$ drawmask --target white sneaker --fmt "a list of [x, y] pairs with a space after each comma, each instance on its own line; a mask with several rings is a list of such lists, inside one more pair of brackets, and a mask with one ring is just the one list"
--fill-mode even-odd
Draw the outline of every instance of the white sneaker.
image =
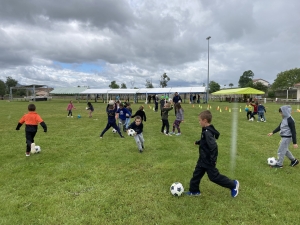
[[181, 133], [177, 133], [176, 136], [182, 135], [181, 134]]
[[35, 149], [35, 143], [32, 143], [31, 146], [31, 151], [33, 152], [37, 151]]
[[175, 134], [175, 132], [169, 132], [169, 134]]
[[164, 134], [167, 136], [172, 136], [169, 132], [168, 134]]

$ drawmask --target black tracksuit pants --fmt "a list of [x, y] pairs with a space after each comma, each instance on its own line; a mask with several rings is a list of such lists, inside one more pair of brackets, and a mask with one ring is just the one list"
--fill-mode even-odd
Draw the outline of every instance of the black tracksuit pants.
[[192, 179], [190, 181], [190, 186], [189, 191], [192, 192], [199, 192], [200, 190], [200, 181], [206, 172], [210, 180], [211, 181], [223, 187], [231, 189], [235, 188], [236, 184], [235, 186], [234, 180], [232, 180], [225, 176], [219, 173], [218, 169], [214, 167], [209, 168], [205, 168], [200, 165], [200, 159], [198, 159], [198, 161], [194, 171]]

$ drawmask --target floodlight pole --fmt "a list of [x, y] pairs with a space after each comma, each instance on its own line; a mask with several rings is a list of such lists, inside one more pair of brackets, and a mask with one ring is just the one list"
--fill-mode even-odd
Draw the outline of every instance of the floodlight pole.
[[208, 68], [207, 83], [206, 98], [206, 103], [208, 103], [209, 89], [209, 39], [212, 37], [210, 36], [205, 39], [208, 40]]

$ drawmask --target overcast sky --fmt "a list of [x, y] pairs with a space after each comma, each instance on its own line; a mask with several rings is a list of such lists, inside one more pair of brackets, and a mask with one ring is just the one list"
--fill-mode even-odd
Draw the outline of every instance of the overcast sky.
[[208, 43], [206, 39], [209, 35], [209, 80], [217, 82], [223, 87], [231, 83], [236, 87], [239, 79], [244, 71], [251, 70], [255, 73], [254, 79], [260, 78], [273, 83], [278, 73], [287, 70], [300, 67], [300, 18], [299, 14], [300, 0], [213, 0], [147, 0], [70, 0], [66, 1], [34, 0], [0, 0], [0, 79], [5, 81], [8, 75], [23, 85], [42, 84], [52, 87], [66, 87], [87, 86], [94, 88], [109, 88], [110, 83], [115, 80], [118, 84], [125, 83], [128, 89], [133, 87], [144, 88], [147, 80], [152, 81], [154, 87], [159, 87], [160, 76], [165, 72], [170, 78], [167, 87], [194, 86], [202, 86], [207, 83], [208, 65]]

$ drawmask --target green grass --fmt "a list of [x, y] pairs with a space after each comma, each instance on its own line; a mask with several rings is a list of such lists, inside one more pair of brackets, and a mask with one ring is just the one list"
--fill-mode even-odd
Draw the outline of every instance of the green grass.
[[[85, 103], [75, 103], [74, 118], [66, 118], [68, 100], [55, 100], [48, 102], [36, 102], [37, 110], [49, 128], [46, 134], [40, 126], [35, 139], [36, 144], [41, 146], [43, 152], [25, 158], [25, 138], [24, 125], [19, 132], [15, 130], [18, 121], [27, 110], [28, 102], [12, 102], [0, 101], [1, 124], [0, 129], [1, 138], [0, 159], [0, 224], [152, 224], [282, 224], [293, 224], [300, 219], [299, 211], [300, 203], [298, 199], [299, 187], [299, 166], [293, 168], [288, 166], [290, 162], [285, 158], [283, 169], [270, 169], [266, 163], [266, 159], [277, 154], [279, 135], [267, 136], [282, 121], [278, 112], [279, 105], [271, 103], [265, 104], [267, 108], [266, 123], [248, 122], [244, 110], [244, 104], [238, 104], [238, 122], [237, 153], [235, 162], [231, 162], [231, 138], [232, 114], [225, 110], [225, 106], [232, 107], [232, 103], [212, 102], [213, 123], [221, 134], [218, 144], [219, 154], [217, 167], [222, 174], [240, 181], [240, 194], [235, 198], [230, 197], [230, 191], [211, 182], [205, 174], [201, 184], [201, 197], [184, 196], [179, 198], [171, 196], [169, 188], [173, 182], [180, 181], [187, 190], [198, 156], [198, 147], [193, 144], [200, 136], [201, 129], [198, 122], [198, 113], [208, 106], [205, 104], [201, 110], [198, 105], [182, 104], [185, 111], [185, 122], [181, 124], [182, 135], [169, 137], [160, 134], [161, 122], [159, 113], [155, 113], [146, 106], [147, 121], [144, 125], [145, 151], [140, 154], [133, 138], [126, 136], [124, 140], [109, 130], [102, 139], [98, 139], [107, 122], [104, 103], [94, 103], [95, 109], [92, 119], [88, 118]], [[300, 122], [300, 113], [296, 113], [297, 106], [293, 106], [293, 117]], [[294, 155], [300, 157], [299, 149], [290, 148]], [[171, 125], [174, 120], [174, 112], [171, 110], [169, 118]], [[132, 104], [133, 112], [137, 110], [140, 104]], [[223, 109], [221, 113], [216, 110], [218, 105]], [[77, 119], [77, 114], [81, 114], [82, 118]], [[300, 126], [296, 126], [299, 135]], [[239, 106], [243, 112], [239, 112]]]

